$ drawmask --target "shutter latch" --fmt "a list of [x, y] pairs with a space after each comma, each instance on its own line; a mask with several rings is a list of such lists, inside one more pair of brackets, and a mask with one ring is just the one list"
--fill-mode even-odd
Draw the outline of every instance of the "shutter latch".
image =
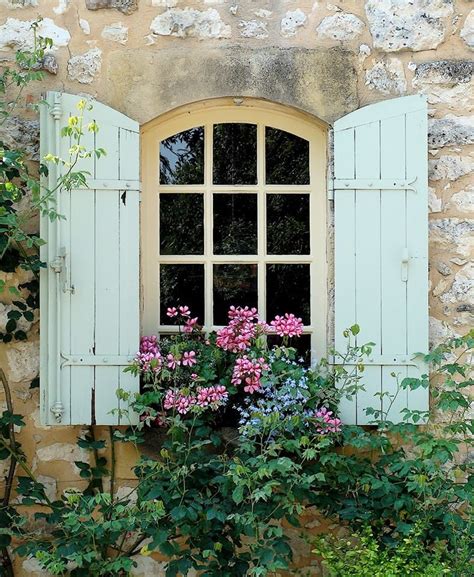
[[60, 247], [59, 254], [50, 264], [51, 269], [57, 274], [61, 275], [62, 278], [60, 280], [62, 287], [63, 292], [68, 292], [74, 295], [75, 289], [74, 285], [70, 285], [68, 281], [68, 272], [66, 262], [66, 251], [65, 247]]
[[401, 279], [404, 283], [408, 281], [408, 274], [409, 256], [409, 252], [407, 247], [405, 247], [402, 252], [401, 267]]

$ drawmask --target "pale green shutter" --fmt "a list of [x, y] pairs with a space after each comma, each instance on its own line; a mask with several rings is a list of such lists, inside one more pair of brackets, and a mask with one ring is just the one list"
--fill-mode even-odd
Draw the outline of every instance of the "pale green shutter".
[[[357, 338], [358, 345], [371, 340], [376, 344], [363, 376], [365, 391], [360, 391], [354, 401], [343, 401], [341, 409], [344, 422], [366, 424], [374, 418], [365, 415], [365, 407], [387, 410], [389, 399], [380, 400], [376, 393], [389, 392], [393, 394], [397, 389], [396, 380], [390, 375], [395, 372], [401, 379], [426, 373], [427, 368], [414, 355], [428, 350], [428, 305], [427, 152], [427, 106], [425, 97], [417, 95], [388, 100], [362, 108], [338, 120], [334, 126], [335, 163], [334, 168], [335, 236], [335, 342], [337, 350], [345, 349], [343, 330], [357, 322], [362, 330]], [[425, 388], [412, 391], [401, 391], [392, 406], [388, 418], [396, 422], [402, 420], [402, 408], [428, 411], [429, 393]]]
[[[52, 222], [42, 218], [41, 235], [47, 241], [40, 255], [47, 266], [41, 272], [41, 367], [40, 376], [42, 421], [46, 424], [119, 424], [118, 416], [109, 413], [120, 406], [116, 393], [118, 388], [133, 392], [138, 390], [138, 380], [122, 370], [139, 347], [139, 128], [137, 123], [118, 112], [98, 102], [91, 102], [93, 109], [85, 114], [84, 123], [95, 120], [100, 130], [95, 134], [85, 131], [82, 143], [89, 149], [103, 147], [108, 154], [102, 158], [82, 159], [75, 169], [89, 172], [87, 187], [69, 191], [61, 190], [56, 194], [57, 211], [66, 218]], [[46, 98], [48, 105], [41, 109], [41, 154], [52, 153], [68, 159], [69, 140], [60, 136], [60, 129], [67, 124], [69, 116], [76, 116], [79, 96], [50, 92]], [[54, 167], [50, 170], [48, 186], [54, 188], [58, 174]], [[133, 414], [119, 422], [126, 425]]]

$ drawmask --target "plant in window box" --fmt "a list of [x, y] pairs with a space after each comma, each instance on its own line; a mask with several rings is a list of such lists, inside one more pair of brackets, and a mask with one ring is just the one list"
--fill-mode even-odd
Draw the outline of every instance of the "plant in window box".
[[[266, 415], [277, 414], [280, 421], [289, 422], [296, 419], [320, 432], [340, 432], [340, 420], [335, 416], [334, 383], [327, 373], [324, 377], [320, 371], [306, 367], [294, 348], [287, 345], [302, 334], [303, 325], [300, 319], [291, 314], [277, 317], [268, 324], [259, 319], [256, 309], [231, 307], [228, 314], [229, 324], [210, 336], [203, 334], [197, 318], [193, 318], [187, 306], [169, 308], [167, 315], [178, 323], [180, 333], [160, 339], [155, 336], [143, 336], [139, 353], [129, 370], [141, 374], [143, 383], [142, 392], [135, 401], [135, 407], [147, 429], [165, 429], [174, 418], [190, 419], [197, 415], [213, 427], [227, 432], [240, 426], [241, 432], [247, 431], [249, 426]], [[267, 335], [278, 335], [283, 341], [282, 346], [268, 347]]]

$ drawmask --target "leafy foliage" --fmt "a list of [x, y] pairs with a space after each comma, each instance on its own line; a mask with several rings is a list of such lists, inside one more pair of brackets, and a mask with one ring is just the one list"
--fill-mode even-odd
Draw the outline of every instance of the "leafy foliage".
[[429, 548], [424, 545], [422, 538], [423, 531], [419, 526], [415, 526], [410, 532], [393, 547], [383, 547], [373, 534], [370, 528], [365, 528], [345, 539], [323, 537], [318, 540], [315, 552], [322, 557], [324, 565], [328, 572], [328, 577], [438, 577], [458, 575], [468, 575], [469, 567], [469, 560], [465, 558], [460, 558], [447, 551], [444, 543], [437, 543]]
[[[0, 341], [7, 343], [13, 340], [26, 340], [27, 334], [17, 326], [21, 317], [31, 323], [35, 318], [34, 311], [38, 305], [38, 273], [45, 264], [39, 259], [39, 249], [45, 242], [37, 233], [30, 230], [32, 220], [39, 213], [42, 217], [54, 220], [62, 217], [56, 210], [55, 196], [61, 191], [69, 190], [86, 182], [87, 173], [75, 170], [78, 160], [94, 155], [100, 157], [106, 152], [101, 149], [87, 150], [81, 143], [84, 132], [97, 132], [98, 126], [93, 122], [84, 127], [84, 111], [91, 108], [84, 99], [78, 102], [78, 114], [69, 118], [68, 125], [62, 129], [62, 135], [72, 141], [66, 160], [52, 154], [47, 154], [38, 167], [29, 157], [27, 151], [17, 146], [13, 147], [0, 140], [0, 258], [3, 270], [13, 272], [17, 267], [34, 272], [34, 281], [18, 286], [10, 286], [9, 291], [16, 299], [13, 303], [14, 307], [8, 313], [8, 320], [5, 332], [0, 334]], [[20, 50], [16, 52], [15, 64], [4, 67], [0, 75], [0, 125], [7, 123], [18, 109], [27, 112], [29, 108], [37, 109], [40, 104], [46, 106], [45, 102], [29, 105], [23, 101], [23, 92], [30, 83], [41, 81], [44, 74], [40, 69], [47, 50], [52, 47], [51, 39], [39, 37], [36, 33], [39, 21], [32, 23], [34, 42], [33, 50]], [[61, 166], [61, 173], [53, 187], [48, 187], [46, 178], [51, 166]], [[5, 281], [0, 281], [0, 293], [5, 289]]]
[[[424, 528], [423, 538], [428, 544], [442, 539], [455, 549], [459, 532], [472, 531], [472, 505], [474, 481], [472, 460], [468, 456], [473, 444], [474, 424], [468, 413], [473, 398], [469, 396], [469, 389], [473, 384], [470, 360], [474, 346], [474, 330], [463, 337], [448, 340], [423, 358], [434, 368], [431, 379], [423, 376], [419, 379], [405, 379], [400, 386], [400, 392], [422, 386], [426, 387], [430, 382], [433, 401], [431, 415], [437, 414], [438, 425], [420, 426], [407, 422], [395, 424], [383, 419], [376, 422], [375, 429], [369, 430], [359, 427], [343, 427], [343, 443], [347, 450], [342, 453], [336, 452], [323, 456], [317, 466], [318, 470], [324, 471], [325, 479], [311, 501], [328, 514], [333, 515], [357, 528], [369, 523], [377, 538], [388, 544], [404, 538], [418, 525]], [[408, 408], [405, 412], [406, 419], [413, 419], [413, 414]]]

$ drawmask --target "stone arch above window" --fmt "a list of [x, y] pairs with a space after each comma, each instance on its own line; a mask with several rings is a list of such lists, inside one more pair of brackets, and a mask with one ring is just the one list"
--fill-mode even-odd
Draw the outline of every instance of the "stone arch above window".
[[319, 358], [326, 348], [326, 129], [322, 123], [290, 108], [254, 99], [226, 99], [201, 102], [176, 110], [146, 125], [142, 134], [143, 165], [142, 237], [143, 333], [172, 332], [174, 328], [166, 317], [166, 308], [177, 304], [190, 306], [207, 331], [226, 324], [228, 306], [255, 306], [266, 319], [291, 311], [304, 319], [306, 337], [302, 338], [303, 348]]
[[108, 104], [144, 124], [178, 107], [205, 100], [226, 97], [260, 98], [304, 111], [328, 123], [333, 121], [358, 108], [356, 61], [354, 53], [339, 47], [313, 49], [268, 47], [251, 49], [239, 46], [211, 49], [193, 45], [192, 49], [173, 50], [161, 49], [157, 52], [144, 54], [136, 50], [112, 52], [108, 57], [107, 82], [114, 87]]

